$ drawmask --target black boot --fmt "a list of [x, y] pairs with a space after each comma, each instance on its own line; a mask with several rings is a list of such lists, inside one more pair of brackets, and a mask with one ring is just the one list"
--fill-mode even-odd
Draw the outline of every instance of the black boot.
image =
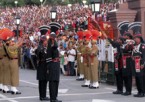
[[122, 94], [123, 92], [118, 90], [116, 91], [114, 91], [113, 94]]
[[131, 95], [131, 92], [126, 92], [122, 93], [122, 95], [126, 96]]
[[45, 98], [40, 97], [40, 100], [43, 101], [48, 101], [51, 100], [47, 97], [43, 97]]
[[138, 93], [133, 96], [135, 97], [144, 97], [144, 93]]

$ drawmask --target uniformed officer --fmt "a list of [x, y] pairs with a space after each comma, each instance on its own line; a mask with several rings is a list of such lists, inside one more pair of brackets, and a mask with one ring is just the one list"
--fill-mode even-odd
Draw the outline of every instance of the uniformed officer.
[[56, 40], [56, 31], [61, 28], [60, 24], [53, 22], [48, 25], [51, 27], [51, 32], [50, 37], [48, 41], [47, 52], [47, 60], [46, 58], [47, 64], [47, 72], [49, 83], [49, 90], [50, 98], [50, 102], [63, 102], [59, 100], [57, 100], [58, 92], [59, 83], [60, 77], [60, 61], [59, 57], [58, 46]]
[[128, 96], [126, 95], [131, 95], [132, 87], [132, 68], [133, 68], [132, 64], [132, 60], [131, 56], [134, 44], [134, 41], [132, 39], [132, 35], [130, 33], [126, 33], [124, 36], [126, 40], [126, 44], [123, 45], [123, 50], [122, 57], [123, 63], [123, 67], [122, 71], [123, 79], [125, 86], [126, 92], [125, 92], [121, 95]]
[[98, 52], [98, 48], [96, 44], [98, 38], [97, 38], [100, 33], [96, 30], [93, 30], [96, 32], [93, 33], [92, 31], [92, 38], [91, 45], [92, 45], [90, 50], [89, 53], [89, 60], [90, 66], [89, 64], [90, 68], [89, 67], [90, 75], [90, 81], [91, 83], [89, 87], [90, 89], [94, 89], [99, 88], [99, 84], [98, 80], [99, 82], [98, 68], [99, 62], [97, 56]]
[[90, 49], [91, 49], [89, 45], [91, 36], [91, 32], [87, 30], [85, 32], [84, 30], [85, 41], [84, 42], [84, 46], [82, 50], [83, 60], [84, 68], [85, 74], [84, 72], [85, 79], [85, 83], [81, 86], [84, 87], [89, 87], [90, 83], [90, 70], [89, 72], [90, 67], [89, 56]]
[[139, 35], [135, 35], [134, 39], [135, 41], [135, 45], [133, 51], [133, 59], [134, 63], [135, 73], [136, 84], [138, 92], [135, 96], [134, 94], [134, 97], [144, 97], [145, 92], [144, 87], [144, 80], [145, 72], [144, 74], [145, 66], [145, 45], [143, 44], [144, 42], [142, 36], [138, 34]]
[[78, 31], [77, 33], [78, 37], [78, 41], [77, 54], [77, 65], [78, 71], [80, 75], [78, 79], [75, 80], [79, 81], [83, 81], [84, 79], [84, 70], [83, 63], [82, 50], [84, 45], [83, 44], [83, 31]]
[[11, 92], [13, 94], [21, 94], [21, 91], [20, 93], [16, 87], [18, 87], [19, 83], [19, 72], [18, 57], [18, 50], [21, 45], [22, 45], [23, 41], [20, 37], [20, 39], [16, 39], [16, 37], [12, 37], [14, 38], [10, 38], [9, 46], [7, 46], [7, 52], [10, 60], [9, 61], [10, 78]]
[[3, 53], [4, 53], [2, 61], [3, 63], [4, 61], [3, 66], [3, 74], [4, 72], [3, 77], [3, 93], [11, 93], [10, 88], [9, 90], [8, 85], [12, 84], [11, 83], [10, 80], [10, 76], [9, 63], [10, 60], [7, 52], [7, 46], [9, 46], [9, 40], [5, 40], [4, 42], [3, 40]]
[[114, 60], [115, 72], [116, 80], [117, 90], [112, 93], [115, 94], [122, 94], [123, 92], [123, 83], [122, 70], [123, 66], [121, 65], [123, 65], [122, 60], [122, 46], [124, 43], [125, 39], [122, 37], [121, 37], [116, 41], [112, 41], [112, 40], [108, 38], [109, 41], [113, 47], [117, 49], [116, 53], [115, 51], [114, 54]]
[[136, 97], [143, 97], [145, 93], [145, 89], [144, 84], [145, 86], [145, 79], [144, 81], [145, 75], [144, 71], [145, 73], [145, 45], [143, 44], [144, 42], [141, 34], [141, 30], [142, 22], [133, 22], [131, 23], [130, 23], [128, 27], [129, 27], [130, 30], [132, 30], [134, 35], [135, 35], [134, 38], [135, 43], [134, 48], [132, 53], [132, 57], [134, 64], [133, 70], [135, 74], [136, 85], [137, 87], [138, 93], [133, 96]]
[[4, 51], [3, 47], [2, 40], [0, 40], [0, 91], [4, 90], [3, 89], [3, 61], [2, 60], [4, 56]]
[[46, 53], [47, 47], [47, 39], [45, 35], [42, 35], [42, 37], [40, 39], [39, 45], [36, 51], [36, 54], [38, 59], [36, 60], [38, 60], [37, 75], [37, 80], [39, 80], [39, 97], [41, 101], [46, 100], [50, 100], [48, 99], [50, 98], [46, 97], [47, 89], [47, 76], [46, 78], [47, 72], [47, 67], [45, 66], [47, 66], [46, 62], [46, 58], [47, 52]]
[[47, 96], [46, 98], [47, 88], [47, 81], [48, 83], [47, 78], [47, 66], [46, 68], [47, 64], [46, 62], [47, 50], [47, 38], [46, 34], [48, 30], [50, 27], [46, 25], [42, 25], [44, 26], [39, 27], [40, 33], [41, 31], [41, 36], [39, 44], [37, 50], [36, 48], [36, 53], [38, 62], [37, 71], [37, 79], [39, 82], [37, 83], [39, 83], [38, 87], [39, 91], [39, 98], [41, 101], [45, 101], [50, 100]]
[[[105, 33], [102, 34], [106, 37], [113, 47], [114, 48], [116, 49], [114, 53], [114, 60], [115, 74], [116, 80], [117, 90], [112, 93], [115, 94], [122, 94], [123, 92], [123, 83], [122, 70], [123, 66], [122, 59], [122, 48], [125, 41], [125, 40], [122, 36], [117, 39], [116, 41], [112, 41]], [[126, 32], [128, 31], [128, 27], [129, 23], [128, 21], [123, 21], [125, 22], [122, 22], [118, 24], [118, 28], [120, 32], [121, 36], [122, 35]]]

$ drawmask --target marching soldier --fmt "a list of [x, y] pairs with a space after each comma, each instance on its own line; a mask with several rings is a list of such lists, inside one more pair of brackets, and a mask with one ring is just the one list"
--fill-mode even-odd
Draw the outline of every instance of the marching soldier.
[[[47, 66], [46, 68], [47, 64], [46, 62], [47, 50], [46, 52], [47, 48], [47, 40], [46, 35], [45, 35], [49, 28], [49, 26], [44, 25], [40, 27], [39, 27], [41, 34], [41, 36], [39, 44], [37, 49], [36, 52], [38, 62], [37, 71], [37, 79], [39, 82], [38, 81], [39, 85], [38, 83], [39, 94], [39, 98], [41, 101], [45, 101], [50, 100], [47, 96], [46, 98], [47, 88], [47, 81], [48, 83], [47, 78]], [[45, 28], [46, 32], [44, 30]]]
[[19, 73], [18, 58], [18, 49], [22, 44], [23, 43], [22, 39], [19, 39], [19, 41], [16, 41], [16, 38], [12, 37], [14, 38], [9, 38], [11, 39], [9, 43], [9, 46], [7, 46], [7, 52], [10, 60], [9, 61], [9, 67], [10, 73], [11, 91], [12, 94], [20, 94], [22, 93], [18, 91], [16, 87], [19, 85]]
[[99, 82], [98, 78], [99, 80], [98, 76], [99, 78], [98, 71], [98, 66], [99, 62], [97, 58], [98, 50], [98, 48], [96, 44], [98, 35], [99, 35], [99, 32], [97, 32], [97, 29], [95, 33], [92, 32], [92, 38], [91, 45], [92, 45], [90, 50], [89, 53], [89, 60], [90, 66], [89, 64], [90, 67], [89, 69], [90, 73], [90, 77], [91, 75], [90, 80], [91, 83], [89, 87], [90, 89], [94, 89], [99, 88], [99, 85], [98, 80]]
[[58, 92], [58, 91], [60, 76], [60, 61], [59, 56], [58, 47], [57, 43], [55, 39], [56, 37], [56, 32], [59, 31], [57, 30], [61, 28], [60, 24], [53, 22], [48, 25], [51, 27], [51, 32], [50, 37], [48, 41], [47, 52], [47, 60], [46, 58], [47, 64], [47, 73], [49, 84], [49, 90], [50, 98], [50, 102], [63, 102], [59, 100], [57, 100]]
[[[122, 59], [122, 47], [125, 41], [126, 40], [122, 37], [121, 37], [115, 41], [112, 41], [104, 32], [103, 34], [108, 40], [115, 49], [116, 49], [114, 53], [114, 60], [115, 72], [116, 80], [117, 90], [112, 93], [115, 94], [122, 94], [123, 92], [123, 83], [122, 70], [123, 66]], [[118, 29], [120, 30], [120, 34], [122, 35], [126, 32], [128, 31], [128, 27], [129, 23], [128, 21], [125, 21], [118, 24]]]
[[123, 65], [122, 73], [123, 77], [123, 80], [125, 84], [126, 93], [125, 91], [122, 95], [126, 96], [131, 95], [132, 87], [132, 70], [133, 72], [132, 68], [133, 68], [132, 64], [132, 60], [131, 56], [134, 44], [134, 41], [132, 39], [132, 35], [130, 33], [126, 33], [124, 37], [125, 37], [126, 41], [126, 44], [123, 45], [123, 51], [122, 55]]
[[134, 48], [132, 53], [132, 57], [134, 64], [134, 70], [133, 70], [135, 73], [136, 86], [138, 91], [138, 93], [133, 96], [136, 97], [144, 97], [145, 91], [144, 84], [145, 86], [145, 81], [144, 79], [145, 75], [144, 71], [145, 73], [145, 45], [142, 43], [144, 43], [141, 33], [141, 22], [134, 22], [130, 24], [129, 25], [129, 29], [132, 30], [135, 35], [134, 38], [135, 43]]
[[85, 73], [84, 74], [85, 78], [85, 82], [83, 86], [82, 84], [82, 87], [89, 87], [90, 83], [90, 72], [89, 68], [90, 70], [90, 65], [89, 58], [90, 48], [89, 44], [91, 36], [91, 32], [89, 31], [84, 31], [85, 38], [84, 45], [83, 49], [82, 50], [83, 59], [84, 69]]
[[5, 40], [7, 41], [3, 42], [3, 50], [4, 48], [3, 53], [4, 53], [2, 61], [3, 63], [4, 61], [3, 66], [3, 74], [4, 72], [3, 77], [3, 93], [11, 93], [10, 88], [9, 90], [8, 85], [12, 84], [11, 83], [10, 80], [10, 76], [9, 63], [10, 60], [7, 52], [7, 46], [9, 46], [9, 40]]
[[80, 81], [84, 80], [84, 73], [83, 60], [82, 54], [83, 44], [83, 31], [79, 31], [77, 32], [78, 38], [78, 42], [77, 55], [77, 62], [78, 70], [80, 75], [78, 79], [75, 80]]
[[144, 80], [145, 72], [144, 74], [145, 66], [145, 45], [143, 44], [143, 40], [141, 36], [142, 35], [137, 35], [134, 37], [135, 43], [135, 45], [133, 51], [133, 59], [134, 63], [135, 73], [136, 84], [138, 92], [135, 96], [134, 94], [134, 97], [144, 97], [145, 90], [144, 89]]
[[116, 52], [114, 52], [114, 60], [115, 72], [116, 80], [117, 90], [112, 93], [114, 94], [122, 94], [123, 92], [123, 83], [122, 70], [123, 66], [121, 65], [123, 64], [122, 61], [122, 46], [124, 43], [125, 39], [121, 37], [116, 41], [113, 41], [109, 38], [107, 38], [108, 40], [115, 49], [116, 47]]
[[3, 89], [3, 63], [4, 51], [3, 47], [2, 40], [0, 40], [0, 91], [4, 90]]

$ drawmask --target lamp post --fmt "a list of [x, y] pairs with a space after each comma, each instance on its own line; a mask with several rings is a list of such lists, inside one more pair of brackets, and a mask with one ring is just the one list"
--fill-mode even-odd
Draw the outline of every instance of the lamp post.
[[19, 30], [20, 20], [20, 16], [17, 15], [15, 19], [17, 21], [15, 23], [17, 27], [16, 31], [17, 33], [16, 32], [17, 38], [18, 39], [19, 34]]
[[17, 8], [18, 1], [14, 1], [14, 2]]
[[56, 7], [52, 7], [51, 12], [50, 10], [51, 14], [51, 19], [52, 21], [56, 20], [57, 16], [57, 8]]
[[84, 5], [88, 2], [85, 0], [82, 1]]
[[100, 1], [92, 1], [91, 4], [91, 8], [93, 13], [99, 12], [100, 11], [100, 7], [101, 3]]
[[68, 7], [71, 7], [72, 5], [73, 4], [68, 4]]
[[41, 5], [42, 7], [42, 4], [43, 0], [40, 0]]

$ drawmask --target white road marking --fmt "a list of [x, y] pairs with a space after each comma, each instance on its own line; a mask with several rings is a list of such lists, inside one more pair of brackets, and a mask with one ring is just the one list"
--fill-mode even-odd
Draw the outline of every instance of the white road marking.
[[60, 89], [59, 88], [58, 93], [60, 93], [64, 94], [68, 92], [68, 89]]
[[30, 82], [24, 80], [20, 80], [20, 82], [22, 82], [33, 85], [38, 86], [38, 84]]
[[115, 88], [111, 88], [108, 87], [104, 89], [115, 91], [116, 89]]
[[[104, 89], [115, 91], [117, 89], [113, 88], [106, 88]], [[133, 94], [137, 93], [137, 90], [133, 90], [132, 92]], [[125, 90], [125, 89], [124, 88], [124, 90]]]
[[[84, 95], [88, 95], [86, 96], [91, 95], [99, 95], [106, 94], [110, 94], [112, 92], [102, 92], [98, 93], [80, 93], [66, 94], [60, 94], [57, 96], [76, 96], [80, 95], [80, 96]], [[29, 99], [38, 98], [40, 96], [29, 96], [27, 97], [20, 97], [10, 98], [4, 99], [0, 99], [0, 101], [3, 100], [9, 100], [7, 99], [11, 100], [14, 100], [15, 98], [15, 100], [18, 99], [16, 100], [21, 99]], [[14, 102], [15, 102], [16, 101], [14, 101]]]
[[[21, 82], [26, 83], [31, 85], [38, 86], [38, 84], [30, 82], [24, 80], [20, 80]], [[67, 93], [68, 89], [60, 89], [59, 88], [58, 93], [63, 93], [61, 94]], [[47, 91], [49, 91], [48, 89]]]
[[93, 98], [92, 102], [114, 102], [116, 101], [106, 100], [94, 99]]
[[2, 100], [5, 100], [11, 102], [19, 102], [13, 99], [8, 98], [4, 95], [0, 94], [0, 98], [1, 96]]

